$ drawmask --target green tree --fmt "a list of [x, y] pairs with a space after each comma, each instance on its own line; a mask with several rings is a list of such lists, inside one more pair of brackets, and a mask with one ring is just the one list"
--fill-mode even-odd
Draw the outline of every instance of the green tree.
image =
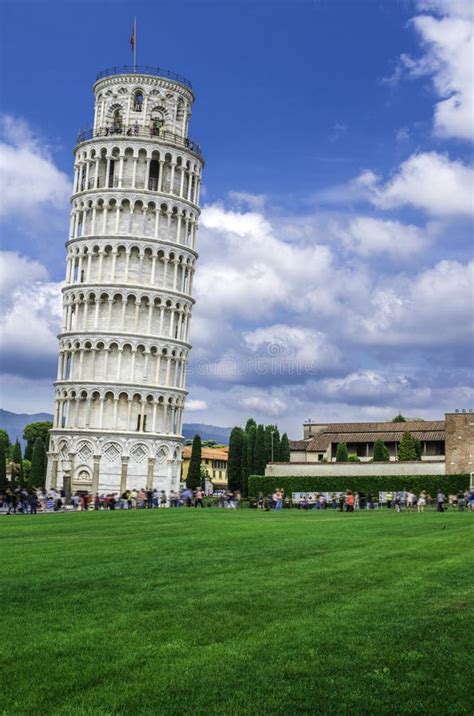
[[255, 427], [256, 430], [257, 426], [256, 422], [253, 418], [249, 418], [247, 421], [245, 428], [245, 432], [248, 433], [251, 427]]
[[201, 470], [202, 448], [200, 435], [196, 434], [194, 437], [192, 447], [190, 461], [186, 483], [187, 487], [194, 490], [201, 486]]
[[383, 440], [379, 439], [374, 442], [374, 448], [373, 461], [389, 461], [389, 451], [385, 444]]
[[23, 477], [22, 482], [23, 485], [29, 488], [30, 486], [30, 482], [31, 468], [32, 464], [30, 460], [24, 458], [22, 461], [22, 473]]
[[259, 424], [256, 431], [255, 445], [254, 456], [254, 466], [255, 474], [260, 475], [264, 475], [265, 473], [266, 462], [265, 459], [265, 429], [263, 425]]
[[[257, 428], [254, 421], [249, 420], [245, 431], [247, 446], [246, 454], [247, 464], [246, 474], [249, 476], [255, 473], [255, 448], [256, 440]], [[252, 423], [249, 425], [250, 421]]]
[[249, 475], [248, 470], [248, 437], [247, 432], [243, 431], [242, 457], [242, 494], [245, 498], [247, 496], [248, 480]]
[[336, 455], [336, 461], [339, 462], [348, 462], [348, 451], [347, 446], [345, 442], [344, 442], [337, 444]]
[[49, 432], [52, 427], [52, 423], [48, 421], [42, 422], [34, 422], [26, 425], [23, 432], [23, 438], [27, 443], [25, 449], [25, 458], [31, 460], [32, 460], [33, 449], [35, 442], [38, 437], [42, 439], [45, 451], [47, 451], [49, 444]]
[[358, 455], [354, 453], [352, 453], [348, 455], [348, 459], [346, 460], [349, 462], [356, 463], [360, 463], [361, 461]]
[[392, 419], [393, 424], [394, 423], [397, 423], [406, 422], [406, 418], [400, 413]]
[[45, 446], [41, 437], [37, 437], [34, 444], [31, 463], [31, 469], [28, 483], [31, 488], [45, 487], [45, 480], [46, 476], [45, 471]]
[[265, 452], [265, 463], [267, 464], [272, 461], [272, 456], [275, 462], [275, 439], [276, 425], [266, 425], [265, 428], [264, 438]]
[[422, 450], [422, 446], [420, 440], [416, 438], [414, 438], [415, 444], [416, 458], [417, 460], [421, 460]]
[[229, 448], [227, 470], [228, 482], [228, 486], [230, 490], [234, 491], [238, 490], [243, 491], [243, 478], [242, 463], [243, 453], [244, 431], [239, 427], [234, 427], [231, 432], [229, 442]]
[[11, 457], [12, 467], [11, 478], [12, 486], [23, 485], [23, 479], [22, 456], [21, 446], [18, 439], [17, 439], [12, 449]]
[[6, 457], [9, 457], [11, 446], [11, 442], [8, 433], [5, 429], [0, 429], [0, 442], [3, 444]]
[[6, 453], [4, 441], [0, 439], [0, 491], [6, 488], [8, 484], [6, 473]]
[[290, 462], [290, 449], [288, 436], [286, 432], [281, 437], [279, 456], [279, 460], [282, 462]]
[[417, 452], [416, 443], [415, 439], [410, 432], [406, 431], [404, 434], [399, 444], [398, 451], [398, 461], [413, 461], [417, 460]]

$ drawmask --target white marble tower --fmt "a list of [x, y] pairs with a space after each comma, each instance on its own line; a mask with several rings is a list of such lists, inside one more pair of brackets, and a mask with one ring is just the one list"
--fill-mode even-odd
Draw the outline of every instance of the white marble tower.
[[154, 487], [168, 491], [178, 487], [181, 461], [181, 439], [186, 367], [190, 346], [188, 338], [193, 299], [192, 294], [200, 185], [203, 163], [200, 147], [187, 136], [194, 95], [188, 80], [158, 67], [117, 67], [100, 73], [94, 85], [95, 109], [93, 129], [81, 132], [75, 149], [74, 180], [65, 284], [63, 288], [64, 321], [59, 340], [59, 358], [46, 487], [65, 487], [66, 491], [120, 493], [129, 488]]

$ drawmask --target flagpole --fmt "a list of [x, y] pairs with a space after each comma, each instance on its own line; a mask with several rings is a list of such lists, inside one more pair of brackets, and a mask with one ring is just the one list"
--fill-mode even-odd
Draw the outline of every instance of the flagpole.
[[134, 60], [134, 71], [136, 74], [136, 54], [137, 40], [136, 21], [136, 17], [134, 17], [134, 46], [133, 50], [134, 54], [133, 58]]

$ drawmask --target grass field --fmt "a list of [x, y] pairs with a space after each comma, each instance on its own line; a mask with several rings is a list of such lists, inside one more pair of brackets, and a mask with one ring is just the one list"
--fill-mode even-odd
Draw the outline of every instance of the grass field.
[[397, 514], [393, 512], [321, 513], [196, 510], [130, 511], [0, 518], [0, 569], [1, 629], [0, 714], [25, 714], [473, 714], [474, 555], [474, 514]]

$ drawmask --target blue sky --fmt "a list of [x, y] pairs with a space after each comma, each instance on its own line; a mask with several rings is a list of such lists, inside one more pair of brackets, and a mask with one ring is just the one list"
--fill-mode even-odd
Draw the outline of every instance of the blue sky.
[[63, 278], [73, 146], [78, 129], [90, 126], [93, 114], [91, 85], [99, 69], [130, 62], [129, 39], [133, 14], [138, 18], [138, 63], [164, 66], [190, 78], [197, 95], [190, 131], [203, 145], [206, 163], [192, 339], [194, 345], [186, 420], [232, 425], [252, 414], [260, 421], [276, 421], [297, 438], [302, 420], [383, 419], [398, 411], [434, 418], [455, 407], [473, 407], [472, 372], [472, 144], [473, 134], [472, 19], [470, 3], [463, 0], [350, 1], [329, 0], [212, 2], [28, 2], [3, 0], [2, 6], [2, 137], [0, 147], [3, 339], [4, 343], [2, 407], [19, 411], [51, 410], [58, 320], [58, 284]]

